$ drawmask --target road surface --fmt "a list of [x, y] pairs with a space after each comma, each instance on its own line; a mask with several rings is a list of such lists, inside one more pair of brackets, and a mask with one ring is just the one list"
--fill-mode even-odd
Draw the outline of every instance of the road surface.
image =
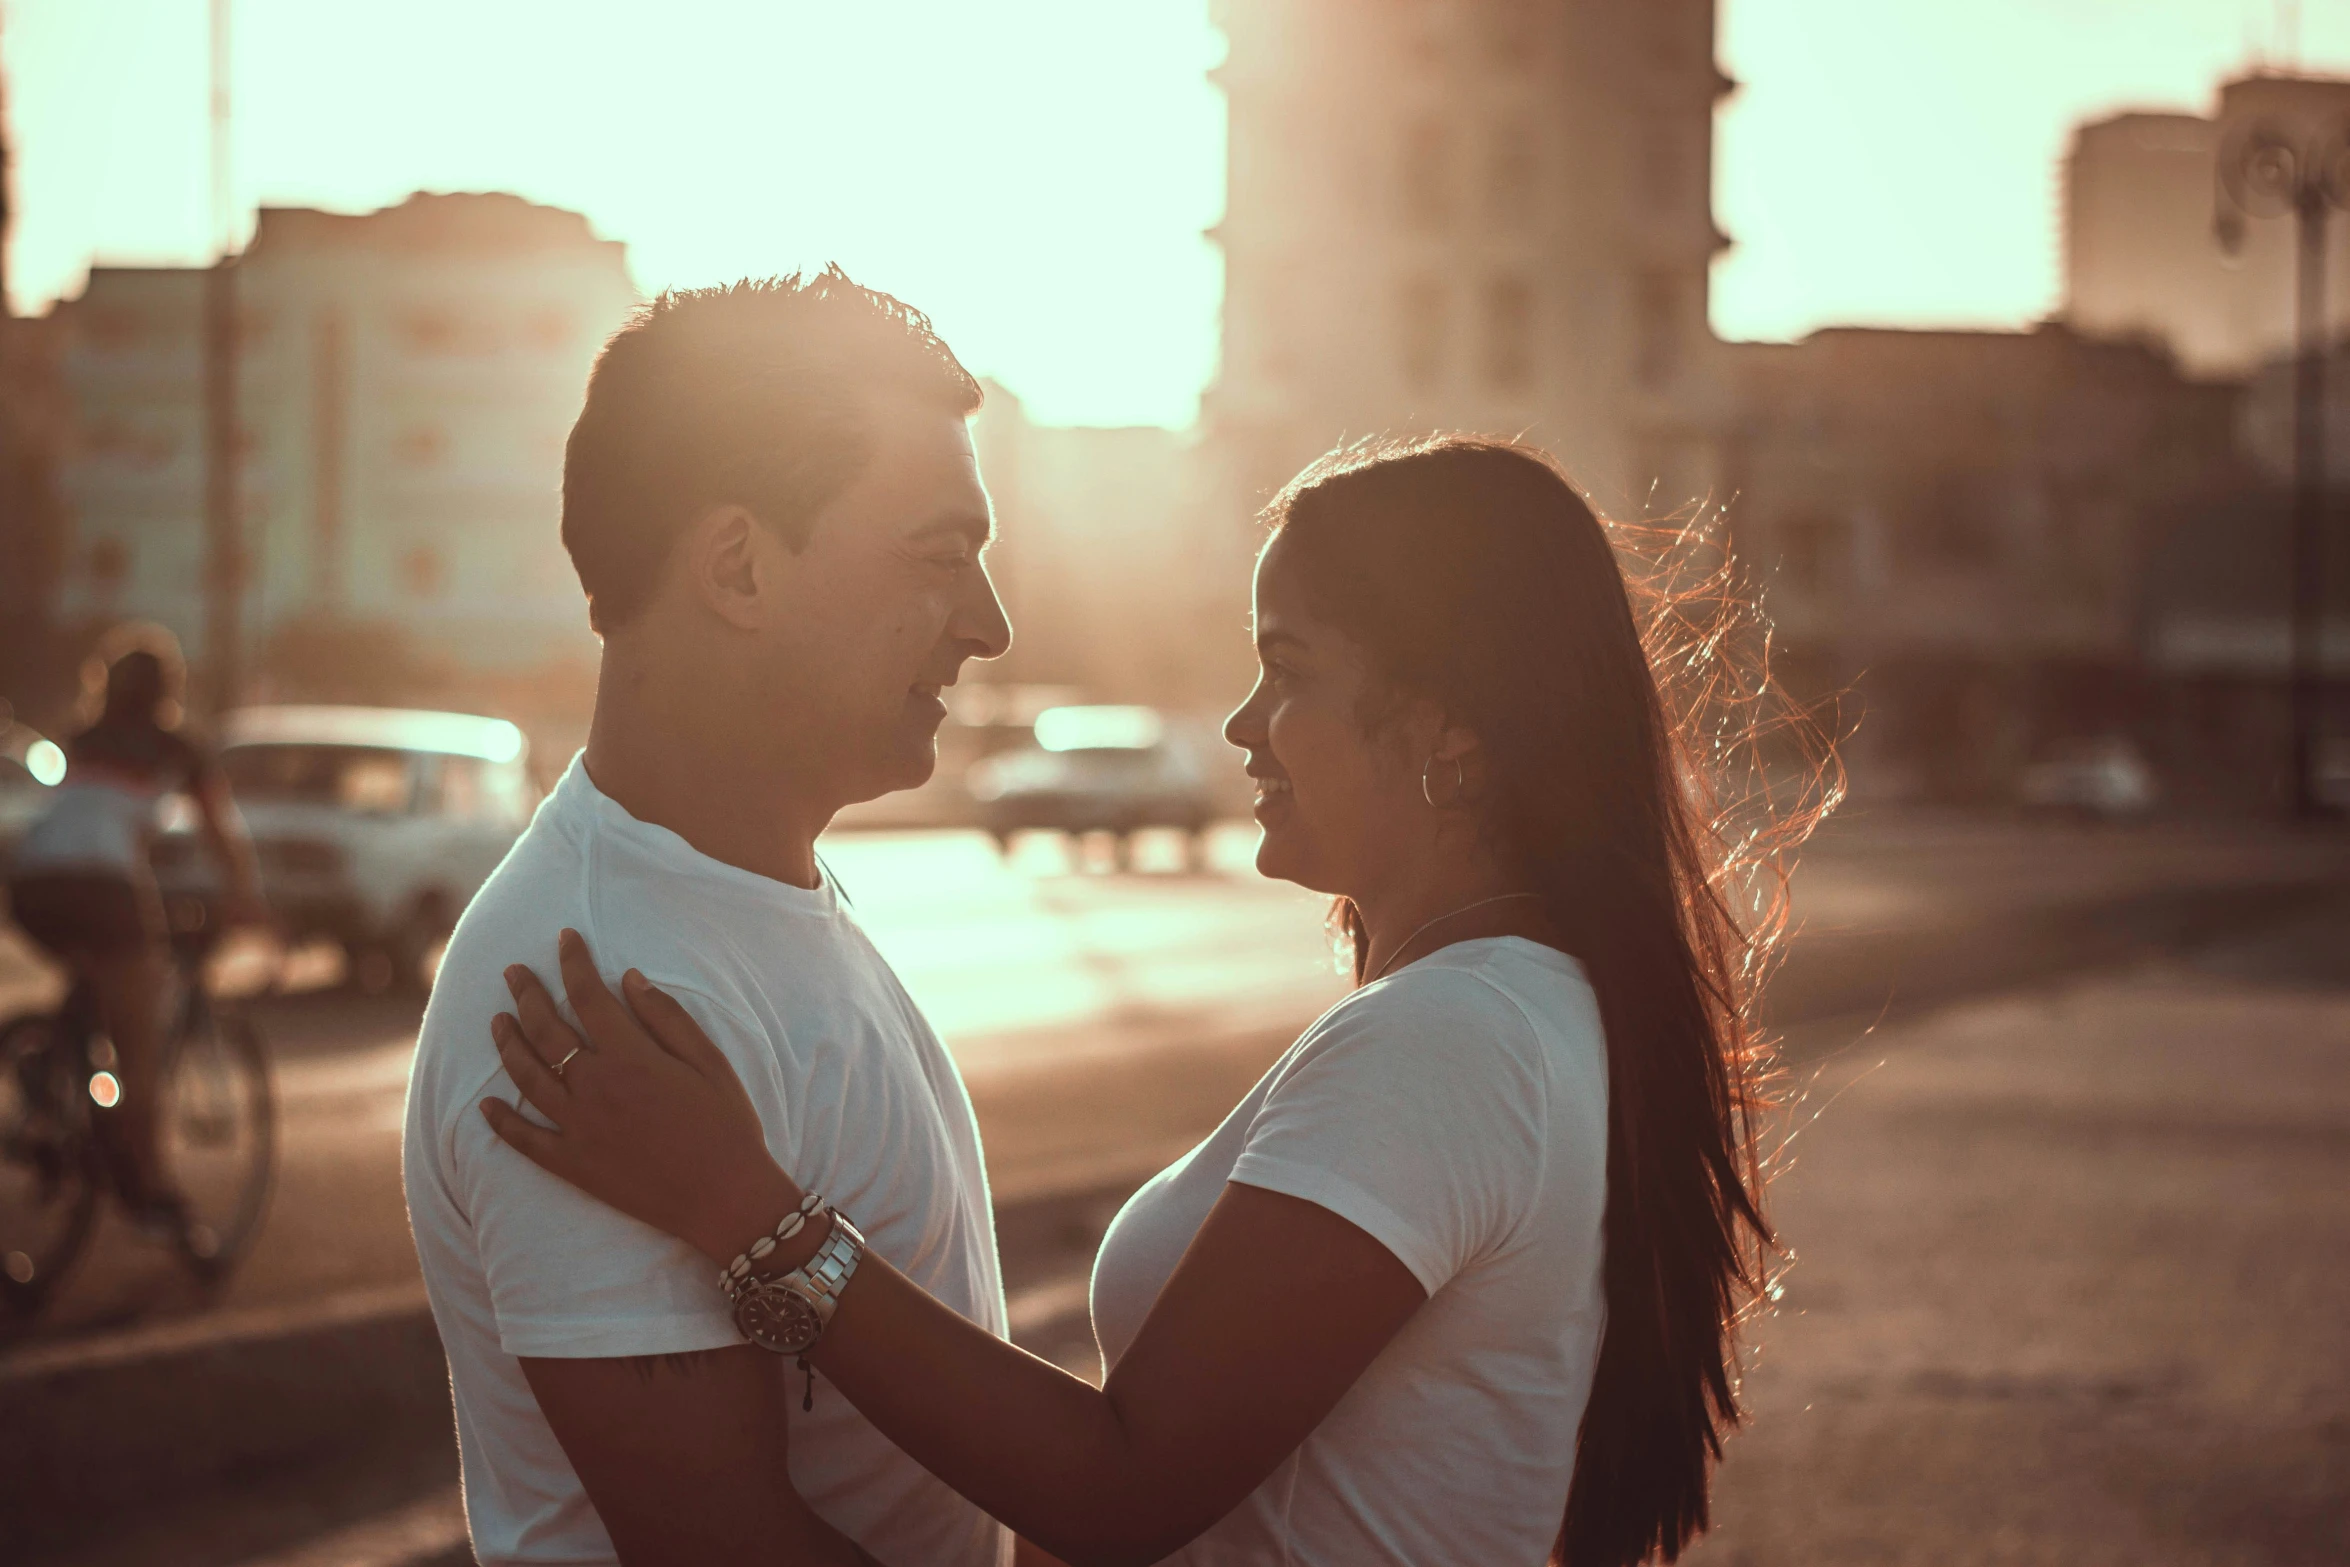
[[[828, 838], [823, 851], [862, 920], [957, 1057], [979, 1108], [998, 1202], [1129, 1185], [1198, 1140], [1306, 1022], [1342, 992], [1321, 921], [1323, 899], [1253, 872], [1253, 829], [1235, 825], [1215, 834], [1203, 871], [1185, 872], [1175, 842], [1144, 842], [1135, 875], [1078, 866], [1051, 839], [1024, 839], [1008, 863], [976, 832], [851, 833]], [[1899, 815], [1837, 822], [1807, 856], [1795, 880], [1796, 960], [1780, 984], [1805, 1013], [1869, 1010], [1965, 976], [1970, 952], [2075, 943], [2086, 933], [2055, 928], [2046, 939], [2019, 922], [2187, 888], [2257, 888], [2349, 859], [2342, 844], [2247, 828], [2085, 829]], [[398, 1178], [399, 1119], [419, 1007], [327, 989], [262, 1002], [257, 1012], [277, 1054], [283, 1117], [281, 1176], [271, 1218], [254, 1255], [222, 1291], [200, 1293], [170, 1261], [112, 1218], [34, 1336], [85, 1334], [170, 1315], [283, 1301], [414, 1277]], [[1063, 1276], [1086, 1261], [1083, 1244], [1006, 1257], [1014, 1277]], [[27, 1005], [44, 991], [18, 958], [0, 1001]], [[2001, 965], [2029, 964], [2033, 951], [2001, 951]]]
[[[1797, 1257], [1776, 1315], [1759, 1327], [1751, 1431], [1736, 1439], [1720, 1485], [1722, 1531], [1695, 1558], [1708, 1564], [2018, 1562], [2290, 1563], [2345, 1560], [2344, 1235], [2350, 914], [2322, 902], [2350, 883], [2350, 843], [2250, 829], [2168, 827], [2112, 833], [1907, 816], [1840, 823], [1798, 874], [1796, 954], [1775, 990], [1802, 1096], [1775, 1208]], [[1254, 877], [1239, 830], [1222, 834], [1205, 873], [1081, 874], [1039, 842], [1005, 865], [974, 834], [871, 834], [826, 845], [842, 884], [967, 1071], [987, 1144], [1015, 1313], [1024, 1343], [1081, 1371], [1097, 1371], [1083, 1317], [1085, 1265], [1120, 1192], [1202, 1134], [1338, 988], [1313, 897]], [[414, 1278], [397, 1181], [399, 1114], [417, 1009], [318, 991], [266, 1004], [287, 1106], [281, 1195], [261, 1248], [217, 1302], [200, 1296], [157, 1254], [112, 1230], [41, 1332], [50, 1341], [103, 1348], [156, 1321]], [[448, 1528], [450, 1454], [443, 1447], [251, 1479], [152, 1516], [114, 1516], [50, 1536], [44, 1562], [234, 1564], [364, 1517], [376, 1535]]]

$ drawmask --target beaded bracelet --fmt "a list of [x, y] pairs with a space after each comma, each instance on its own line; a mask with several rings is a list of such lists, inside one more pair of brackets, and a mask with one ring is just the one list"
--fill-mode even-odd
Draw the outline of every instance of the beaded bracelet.
[[719, 1283], [731, 1299], [748, 1280], [754, 1265], [772, 1254], [779, 1244], [789, 1241], [803, 1229], [809, 1217], [822, 1205], [823, 1199], [818, 1193], [811, 1191], [806, 1193], [797, 1209], [780, 1221], [771, 1235], [762, 1237], [743, 1253], [737, 1255], [719, 1276]]

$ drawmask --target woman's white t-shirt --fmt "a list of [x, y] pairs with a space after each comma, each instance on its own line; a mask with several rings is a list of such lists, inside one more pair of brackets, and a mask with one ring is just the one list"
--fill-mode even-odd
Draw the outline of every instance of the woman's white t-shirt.
[[1115, 1366], [1227, 1182], [1246, 1184], [1312, 1201], [1370, 1233], [1413, 1272], [1430, 1297], [1301, 1446], [1234, 1510], [1170, 1560], [1195, 1564], [1538, 1563], [1559, 1532], [1605, 1316], [1601, 1269], [1609, 1084], [1597, 999], [1576, 960], [1519, 937], [1458, 942], [1346, 997], [1311, 1027], [1204, 1142], [1137, 1192], [1109, 1228], [1095, 1266], [1091, 1309], [1106, 1365]]

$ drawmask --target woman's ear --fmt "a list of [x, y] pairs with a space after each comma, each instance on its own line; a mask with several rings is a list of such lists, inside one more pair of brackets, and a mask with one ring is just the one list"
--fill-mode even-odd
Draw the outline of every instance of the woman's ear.
[[771, 567], [767, 559], [770, 536], [748, 509], [735, 503], [708, 508], [691, 523], [682, 556], [694, 598], [727, 623], [741, 630], [756, 630], [765, 623], [770, 607], [762, 598], [772, 595]]
[[1431, 756], [1431, 763], [1440, 772], [1452, 770], [1462, 797], [1472, 801], [1483, 797], [1487, 781], [1486, 756], [1478, 735], [1466, 726], [1448, 719], [1439, 730]]

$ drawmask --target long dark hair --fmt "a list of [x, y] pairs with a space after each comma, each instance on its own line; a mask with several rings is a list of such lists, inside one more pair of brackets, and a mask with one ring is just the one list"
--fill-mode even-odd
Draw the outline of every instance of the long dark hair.
[[[1769, 688], [1733, 655], [1741, 604], [1731, 563], [1683, 527], [1641, 536], [1604, 523], [1547, 455], [1516, 443], [1450, 436], [1347, 448], [1307, 469], [1276, 498], [1267, 516], [1314, 612], [1361, 645], [1392, 689], [1428, 694], [1479, 735], [1488, 779], [1475, 805], [1488, 836], [1545, 899], [1563, 946], [1581, 960], [1599, 998], [1610, 1074], [1604, 1276], [1607, 1321], [1553, 1561], [1568, 1567], [1628, 1567], [1656, 1556], [1670, 1562], [1709, 1523], [1709, 1480], [1726, 1431], [1740, 1420], [1735, 1328], [1762, 1292], [1777, 1243], [1763, 1210], [1758, 1128], [1768, 1059], [1751, 1007], [1777, 932], [1785, 877], [1768, 875], [1834, 794], [1814, 788], [1796, 810], [1772, 809], [1770, 795], [1725, 799], [1726, 762], [1754, 760], [1774, 724], [1757, 711]], [[1817, 780], [1828, 748], [1804, 741], [1800, 712], [1776, 717]], [[1368, 945], [1353, 907], [1341, 899], [1333, 921], [1352, 943], [1358, 981]], [[1734, 908], [1760, 886], [1767, 895], [1743, 920]], [[1628, 580], [1620, 549], [1643, 564]]]

